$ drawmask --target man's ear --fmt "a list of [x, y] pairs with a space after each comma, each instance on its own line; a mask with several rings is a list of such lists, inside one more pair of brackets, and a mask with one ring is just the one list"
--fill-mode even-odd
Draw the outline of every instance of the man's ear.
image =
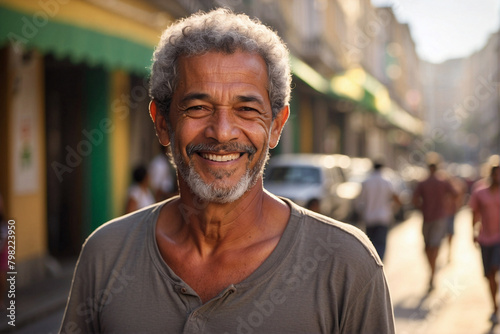
[[271, 129], [269, 145], [271, 149], [275, 148], [278, 145], [281, 134], [284, 126], [289, 116], [289, 106], [285, 106], [277, 115], [273, 121], [271, 127]]
[[157, 108], [156, 104], [154, 100], [151, 100], [148, 107], [150, 116], [153, 122], [154, 124], [156, 119]]
[[162, 113], [158, 112], [156, 104], [154, 100], [150, 102], [149, 109], [150, 116], [154, 123], [155, 128], [157, 137], [161, 145], [168, 146], [170, 143], [169, 131], [168, 130], [167, 121]]

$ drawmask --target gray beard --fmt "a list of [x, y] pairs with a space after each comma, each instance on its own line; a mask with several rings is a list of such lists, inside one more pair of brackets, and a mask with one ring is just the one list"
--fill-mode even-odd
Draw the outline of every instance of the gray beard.
[[[236, 185], [229, 187], [222, 185], [218, 186], [214, 183], [211, 184], [204, 181], [191, 163], [188, 166], [184, 161], [181, 156], [176, 150], [173, 135], [170, 139], [172, 155], [179, 174], [187, 184], [193, 194], [197, 196], [202, 201], [206, 202], [222, 204], [234, 202], [240, 198], [256, 184], [258, 180], [263, 174], [265, 166], [269, 158], [269, 150], [267, 147], [264, 157], [253, 169], [248, 168]], [[193, 155], [195, 151], [204, 148], [212, 151], [215, 145], [198, 145], [195, 147], [188, 147], [187, 152], [188, 156]], [[232, 171], [223, 171], [221, 172], [213, 172], [212, 174], [217, 180], [221, 180], [225, 177], [231, 177]], [[249, 164], [252, 160], [256, 150], [252, 147], [244, 147], [249, 157]], [[232, 145], [226, 145], [222, 144], [216, 146], [231, 152]]]

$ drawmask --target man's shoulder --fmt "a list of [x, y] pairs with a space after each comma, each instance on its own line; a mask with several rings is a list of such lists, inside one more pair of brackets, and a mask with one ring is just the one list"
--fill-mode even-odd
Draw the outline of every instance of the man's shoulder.
[[362, 181], [362, 183], [367, 184], [377, 184], [381, 182], [390, 184], [390, 180], [387, 177], [380, 173], [371, 173], [366, 179]]
[[440, 178], [433, 176], [429, 176], [426, 178], [417, 183], [419, 187], [422, 187], [433, 188], [437, 186], [446, 184], [448, 182]]
[[305, 226], [301, 230], [302, 235], [306, 236], [307, 240], [315, 242], [319, 244], [324, 243], [329, 245], [334, 248], [342, 251], [341, 253], [348, 258], [353, 256], [365, 256], [374, 259], [378, 267], [383, 265], [376, 253], [375, 249], [365, 233], [355, 226], [315, 212], [310, 211], [299, 206], [295, 206], [293, 212], [298, 215]]
[[147, 233], [146, 232], [153, 218], [157, 216], [157, 212], [161, 207], [162, 203], [157, 203], [147, 207], [109, 221], [102, 225], [92, 232], [85, 242], [84, 246], [87, 248], [99, 248], [106, 247], [107, 250], [113, 250], [114, 245], [118, 245], [123, 242], [123, 240], [134, 235]]
[[435, 181], [436, 179], [430, 176], [429, 176], [425, 178], [420, 180], [418, 183], [419, 186], [423, 186], [424, 185], [429, 184]]
[[471, 200], [472, 198], [476, 198], [480, 196], [481, 196], [481, 195], [486, 188], [480, 187], [482, 188], [473, 189], [471, 193]]
[[498, 196], [498, 192], [492, 193], [494, 192], [491, 192], [489, 187], [487, 185], [486, 187], [482, 187], [473, 191], [471, 195], [473, 197], [475, 197], [479, 199], [479, 200], [493, 198]]

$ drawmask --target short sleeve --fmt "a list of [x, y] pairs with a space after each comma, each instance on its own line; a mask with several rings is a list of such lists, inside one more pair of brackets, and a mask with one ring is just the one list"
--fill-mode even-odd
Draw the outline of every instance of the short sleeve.
[[469, 200], [468, 206], [474, 211], [477, 211], [478, 209], [478, 191], [476, 190], [475, 192], [474, 190]]
[[390, 334], [395, 332], [394, 318], [392, 304], [388, 287], [384, 273], [382, 268], [379, 268], [374, 274], [372, 278], [360, 291], [358, 295], [354, 298], [343, 325], [341, 329], [341, 333], [347, 333], [351, 334], [358, 333], [372, 334], [385, 333]]
[[90, 254], [89, 246], [87, 241], [83, 248], [77, 263], [66, 308], [64, 314], [60, 330], [60, 334], [82, 333], [94, 333], [99, 332], [98, 327], [98, 302], [96, 298], [94, 282], [94, 273], [93, 266], [89, 260]]

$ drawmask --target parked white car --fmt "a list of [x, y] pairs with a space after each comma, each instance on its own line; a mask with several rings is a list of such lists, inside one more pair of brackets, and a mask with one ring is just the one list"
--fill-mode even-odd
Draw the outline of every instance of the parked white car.
[[285, 197], [304, 207], [311, 209], [338, 220], [343, 220], [348, 216], [350, 208], [350, 202], [337, 194], [337, 187], [341, 184], [346, 181], [343, 172], [343, 168], [349, 164], [349, 157], [344, 155], [334, 154], [335, 155], [315, 154], [283, 154], [271, 158], [265, 174], [264, 187], [269, 191], [275, 195]]

